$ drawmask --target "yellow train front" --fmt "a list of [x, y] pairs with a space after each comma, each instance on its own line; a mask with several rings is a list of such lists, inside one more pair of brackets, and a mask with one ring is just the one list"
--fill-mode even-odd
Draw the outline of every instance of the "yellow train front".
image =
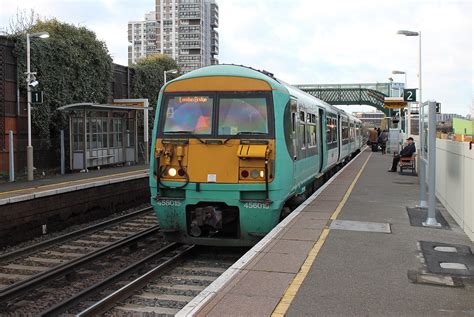
[[[182, 76], [164, 86], [159, 96], [153, 133], [154, 158], [151, 163], [150, 183], [152, 203], [166, 238], [173, 241], [198, 244], [240, 246], [253, 245], [273, 228], [288, 211], [291, 204], [310, 190], [328, 167], [328, 160], [321, 154], [326, 151], [325, 118], [328, 105], [322, 103], [317, 106], [312, 98], [299, 91], [299, 102], [293, 103], [295, 92], [269, 75], [249, 68], [230, 65], [218, 65], [200, 69]], [[303, 137], [307, 144], [302, 149], [298, 140], [294, 114], [303, 109], [305, 130]], [[356, 146], [354, 138], [353, 147], [355, 152]]]

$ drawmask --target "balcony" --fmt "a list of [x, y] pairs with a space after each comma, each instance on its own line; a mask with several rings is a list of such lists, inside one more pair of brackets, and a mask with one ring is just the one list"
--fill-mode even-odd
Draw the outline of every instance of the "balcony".
[[198, 10], [198, 12], [180, 12], [179, 15], [179, 19], [186, 19], [190, 20], [195, 19], [201, 19], [201, 14]]
[[179, 43], [179, 49], [196, 49], [200, 50], [201, 49], [201, 45], [200, 43], [186, 44]]
[[212, 16], [211, 19], [211, 24], [210, 24], [212, 28], [217, 28], [218, 26], [218, 17], [216, 16]]

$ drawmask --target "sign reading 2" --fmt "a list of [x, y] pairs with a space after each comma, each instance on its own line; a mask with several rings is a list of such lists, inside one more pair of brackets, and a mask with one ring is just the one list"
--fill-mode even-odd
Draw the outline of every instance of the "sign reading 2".
[[416, 89], [404, 89], [403, 93], [404, 101], [409, 102], [416, 102]]

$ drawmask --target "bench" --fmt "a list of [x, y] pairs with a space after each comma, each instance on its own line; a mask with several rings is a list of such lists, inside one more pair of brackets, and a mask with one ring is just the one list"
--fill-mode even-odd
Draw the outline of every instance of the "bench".
[[105, 155], [91, 156], [88, 157], [89, 160], [92, 160], [104, 158], [109, 158], [115, 156], [112, 154], [108, 155]]
[[414, 175], [416, 175], [416, 154], [414, 154], [410, 157], [400, 157], [399, 165], [400, 167], [400, 174], [404, 174], [404, 170], [411, 170], [411, 174]]

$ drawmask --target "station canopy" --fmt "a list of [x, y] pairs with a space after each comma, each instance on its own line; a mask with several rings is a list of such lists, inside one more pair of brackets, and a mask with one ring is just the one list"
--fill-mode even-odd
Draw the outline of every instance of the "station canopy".
[[407, 104], [404, 100], [403, 97], [385, 97], [384, 100], [384, 108], [389, 109], [399, 109], [404, 108], [408, 105]]

